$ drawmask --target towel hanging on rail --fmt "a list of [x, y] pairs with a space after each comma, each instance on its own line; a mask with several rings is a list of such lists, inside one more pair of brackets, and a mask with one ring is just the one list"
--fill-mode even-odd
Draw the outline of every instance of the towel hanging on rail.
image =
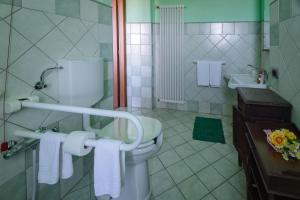
[[54, 133], [44, 133], [40, 141], [39, 160], [38, 182], [48, 184], [56, 184], [59, 179], [60, 169], [59, 171], [60, 161], [60, 156], [62, 152], [61, 173], [61, 178], [65, 179], [70, 178], [73, 174], [73, 170], [72, 155], [61, 151], [60, 145], [64, 138]]
[[197, 64], [197, 82], [199, 86], [209, 86], [210, 82], [210, 76], [209, 78], [210, 71], [209, 73], [210, 69], [209, 70], [210, 66], [210, 61], [198, 61]]

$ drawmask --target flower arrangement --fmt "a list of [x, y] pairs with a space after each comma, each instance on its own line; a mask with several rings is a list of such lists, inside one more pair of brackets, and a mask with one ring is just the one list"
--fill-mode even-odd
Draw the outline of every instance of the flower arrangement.
[[287, 129], [281, 129], [273, 131], [269, 130], [265, 130], [265, 131], [267, 135], [267, 140], [268, 142], [276, 151], [281, 153], [283, 158], [288, 161], [290, 157], [300, 160], [300, 141], [294, 133]]

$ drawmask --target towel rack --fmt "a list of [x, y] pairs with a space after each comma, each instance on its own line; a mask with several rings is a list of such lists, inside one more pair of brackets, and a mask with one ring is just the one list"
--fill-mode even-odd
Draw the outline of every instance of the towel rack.
[[[72, 106], [53, 104], [42, 103], [27, 101], [19, 101], [22, 108], [24, 107], [37, 109], [57, 111], [72, 113], [88, 115], [100, 116], [118, 118], [124, 118], [132, 121], [135, 126], [136, 126], [137, 130], [137, 134], [136, 139], [133, 143], [127, 144], [121, 144], [120, 149], [122, 151], [130, 151], [136, 149], [141, 143], [143, 139], [144, 132], [143, 128], [139, 119], [132, 114], [127, 112], [121, 111], [116, 111], [100, 109], [82, 107]], [[29, 131], [23, 131], [17, 130], [15, 133], [16, 136], [18, 136], [36, 139], [41, 139], [42, 134]], [[90, 147], [95, 147], [96, 143], [96, 140], [87, 140], [84, 145]], [[63, 133], [59, 133], [55, 132], [55, 134], [59, 134], [64, 137], [68, 134]]]

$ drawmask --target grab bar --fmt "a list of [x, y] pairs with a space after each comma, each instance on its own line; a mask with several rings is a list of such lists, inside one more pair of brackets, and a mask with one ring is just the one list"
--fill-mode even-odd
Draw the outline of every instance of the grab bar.
[[[25, 137], [29, 138], [36, 139], [40, 140], [42, 138], [43, 134], [34, 132], [32, 131], [16, 130], [15, 135], [16, 136]], [[51, 131], [47, 131], [46, 133], [56, 134], [57, 135], [61, 137], [62, 138], [62, 142], [65, 142], [63, 141], [68, 134], [66, 133], [55, 132]], [[95, 147], [96, 145], [96, 140], [86, 140], [84, 144], [87, 147]], [[121, 150], [121, 147], [120, 148]]]
[[[63, 105], [52, 104], [32, 102], [30, 101], [20, 101], [22, 107], [32, 108], [46, 110], [58, 111], [71, 113], [91, 115], [108, 117], [119, 118], [124, 118], [132, 121], [135, 126], [136, 126], [137, 130], [137, 134], [136, 139], [133, 143], [129, 144], [123, 144], [120, 146], [120, 150], [123, 151], [130, 151], [136, 149], [141, 143], [143, 139], [144, 132], [143, 128], [139, 119], [132, 114], [127, 112], [121, 111], [115, 111], [99, 109], [82, 107]], [[35, 133], [36, 132], [24, 131], [16, 131], [15, 135], [19, 136], [32, 138], [39, 139], [41, 138], [41, 134]], [[95, 145], [95, 140], [88, 140], [85, 145], [94, 147]], [[63, 133], [54, 133], [57, 134], [65, 134]]]

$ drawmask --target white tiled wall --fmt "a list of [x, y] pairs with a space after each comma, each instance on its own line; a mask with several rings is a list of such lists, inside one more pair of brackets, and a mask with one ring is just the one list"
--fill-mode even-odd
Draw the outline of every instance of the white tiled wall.
[[[231, 114], [231, 107], [235, 100], [235, 92], [227, 88], [225, 80], [220, 88], [198, 87], [196, 79], [196, 67], [192, 62], [196, 60], [221, 60], [227, 62], [223, 69], [223, 74], [242, 73], [249, 73], [248, 64], [260, 67], [261, 29], [261, 24], [257, 22], [240, 22], [238, 23], [185, 23], [184, 46], [184, 50], [183, 54], [184, 58], [185, 88], [185, 97], [186, 103], [182, 105], [178, 104], [169, 104], [155, 101], [154, 72], [155, 68], [159, 66], [159, 24], [127, 24], [127, 38], [128, 74], [128, 89], [129, 93], [128, 98], [129, 106], [138, 107], [152, 107], [153, 105], [145, 105], [147, 101], [151, 102], [149, 98], [151, 96], [154, 100], [155, 106], [200, 112], [206, 112], [218, 114]], [[147, 81], [152, 85], [147, 86], [142, 83]], [[144, 93], [140, 91], [149, 91]], [[152, 86], [153, 90], [149, 90]]]
[[[182, 105], [172, 105], [160, 102], [156, 102], [156, 106], [161, 107], [170, 107], [185, 110], [218, 114], [231, 114], [231, 109], [232, 105], [235, 101], [235, 92], [227, 87], [227, 82], [223, 81], [222, 88], [215, 88], [201, 87], [197, 86], [196, 67], [193, 61], [202, 60], [217, 60], [226, 62], [226, 64], [223, 68], [223, 75], [237, 73], [248, 73], [249, 70], [247, 66], [249, 64], [260, 67], [260, 23], [254, 22], [241, 22], [237, 23], [185, 23], [184, 46], [184, 53], [185, 93], [185, 97], [186, 103]], [[156, 68], [159, 64], [159, 54], [157, 53], [159, 50], [159, 24], [154, 24], [154, 45], [154, 64]]]
[[[14, 0], [21, 3], [15, 6], [13, 15], [10, 15], [11, 7], [5, 0], [0, 0], [0, 91], [4, 91], [5, 73], [2, 69], [7, 69], [7, 89], [6, 95], [7, 99], [27, 97], [32, 94], [38, 95], [42, 102], [51, 103], [59, 103], [57, 79], [57, 72], [50, 73], [46, 80], [48, 87], [40, 91], [34, 90], [34, 85], [38, 81], [42, 71], [57, 64], [59, 59], [66, 58], [95, 57], [103, 57], [105, 61], [104, 67], [105, 67], [104, 99], [95, 106], [112, 110], [112, 66], [112, 27], [107, 18], [103, 21], [99, 12], [100, 8], [100, 4], [87, 0], [62, 0], [58, 1], [52, 0], [46, 0], [42, 1], [36, 0]], [[7, 115], [3, 116], [2, 98], [1, 100], [0, 113], [0, 142], [3, 142], [3, 120], [6, 119], [6, 127], [7, 139], [14, 139], [13, 132], [17, 129], [35, 130], [41, 126], [56, 125], [63, 131], [69, 132], [73, 130], [82, 130], [82, 121], [81, 116], [30, 109], [25, 109], [11, 115]], [[21, 193], [26, 184], [22, 184], [24, 171], [31, 165], [29, 157], [23, 153], [10, 160], [3, 160], [1, 155], [0, 162], [1, 167], [0, 174], [0, 199], [7, 199], [7, 195], [11, 185], [20, 188], [20, 197], [12, 195], [9, 198], [13, 200], [18, 199], [24, 199]], [[81, 158], [75, 161], [75, 170], [79, 170], [78, 176], [70, 181], [65, 182], [52, 187], [45, 186], [41, 187], [46, 191], [57, 190], [61, 192], [57, 195], [63, 197], [74, 186], [83, 175], [83, 159]], [[58, 7], [66, 6], [65, 13], [58, 14]], [[8, 45], [10, 29], [11, 24], [11, 41], [10, 52], [8, 53]], [[111, 7], [103, 7], [102, 11], [106, 9], [107, 13], [111, 13]], [[7, 66], [7, 58], [10, 58]], [[31, 184], [30, 179], [26, 181]], [[81, 162], [81, 169], [76, 166], [80, 166]]]
[[153, 104], [152, 103], [153, 94], [152, 90], [153, 86], [153, 79], [152, 72], [153, 74], [152, 59], [152, 26], [150, 22], [145, 24], [127, 24], [127, 74], [128, 82], [127, 80], [128, 98], [128, 106], [139, 107], [152, 108]]

